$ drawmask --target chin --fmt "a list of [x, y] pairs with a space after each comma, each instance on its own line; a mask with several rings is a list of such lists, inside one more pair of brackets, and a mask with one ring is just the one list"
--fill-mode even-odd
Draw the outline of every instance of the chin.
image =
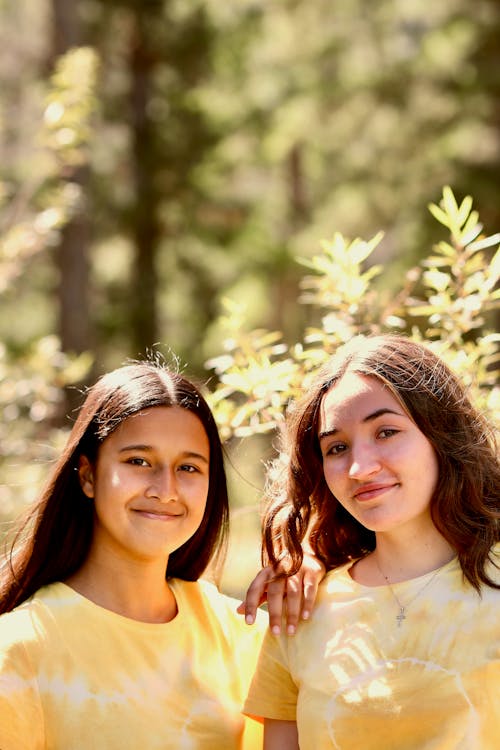
[[380, 533], [389, 532], [398, 528], [405, 520], [384, 518], [376, 519], [373, 518], [365, 519], [358, 518], [357, 520], [367, 529], [375, 533]]

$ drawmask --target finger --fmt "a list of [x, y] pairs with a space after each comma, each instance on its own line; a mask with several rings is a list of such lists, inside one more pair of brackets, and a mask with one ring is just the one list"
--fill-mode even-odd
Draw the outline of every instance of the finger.
[[302, 582], [302, 576], [299, 574], [289, 577], [286, 581], [286, 629], [288, 635], [294, 635], [298, 624], [299, 618], [302, 608], [303, 599]]
[[281, 631], [282, 619], [285, 606], [285, 599], [287, 587], [287, 578], [279, 578], [268, 583], [267, 590], [267, 600], [269, 619], [269, 624], [271, 631], [274, 635], [279, 635]]
[[309, 619], [312, 610], [317, 596], [319, 584], [323, 576], [323, 572], [314, 572], [305, 573], [303, 588], [303, 603], [301, 616], [303, 620]]
[[236, 610], [238, 614], [244, 615], [248, 615], [249, 620], [251, 617], [255, 618], [255, 613], [257, 608], [267, 601], [267, 596], [265, 593], [260, 599], [254, 599], [253, 596], [249, 602], [246, 597], [238, 606]]
[[265, 567], [258, 573], [250, 585], [248, 589], [244, 600], [238, 609], [240, 612], [240, 607], [245, 616], [245, 620], [248, 624], [252, 624], [255, 620], [257, 608], [266, 600], [268, 583], [273, 575], [271, 567]]

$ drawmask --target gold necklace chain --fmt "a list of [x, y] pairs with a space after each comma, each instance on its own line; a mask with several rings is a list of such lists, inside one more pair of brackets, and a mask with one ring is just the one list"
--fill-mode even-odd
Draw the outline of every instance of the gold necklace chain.
[[442, 566], [436, 569], [431, 576], [417, 592], [409, 602], [403, 605], [394, 590], [388, 578], [382, 570], [376, 556], [375, 558], [376, 564], [381, 574], [385, 580], [394, 599], [398, 605], [399, 611], [396, 617], [398, 628], [401, 627], [402, 623], [406, 618], [406, 612], [408, 608], [433, 581], [442, 569]]

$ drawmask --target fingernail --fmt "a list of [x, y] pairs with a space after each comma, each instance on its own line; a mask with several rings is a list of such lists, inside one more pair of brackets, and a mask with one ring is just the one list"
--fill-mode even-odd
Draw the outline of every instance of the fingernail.
[[310, 616], [310, 612], [308, 611], [304, 611], [302, 614], [302, 619], [304, 620], [308, 620]]
[[280, 627], [281, 626], [276, 625], [272, 627], [271, 631], [273, 635], [280, 635], [281, 630]]
[[254, 618], [251, 614], [247, 614], [245, 617], [245, 620], [246, 624], [251, 625], [254, 623]]
[[288, 625], [287, 630], [287, 634], [290, 635], [294, 635], [296, 631], [296, 627], [293, 625]]

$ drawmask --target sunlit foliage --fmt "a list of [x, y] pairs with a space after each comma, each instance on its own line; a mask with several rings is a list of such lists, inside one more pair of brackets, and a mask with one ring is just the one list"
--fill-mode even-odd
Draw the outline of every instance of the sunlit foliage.
[[[37, 138], [38, 159], [34, 160], [30, 183], [23, 192], [11, 194], [11, 186], [4, 185], [4, 200], [0, 207], [0, 219], [3, 229], [0, 239], [0, 302], [7, 298], [15, 300], [17, 284], [29, 270], [34, 257], [52, 249], [80, 196], [78, 185], [64, 179], [68, 166], [84, 163], [91, 130], [90, 125], [95, 106], [94, 91], [97, 72], [97, 57], [91, 49], [83, 48], [72, 51], [60, 59], [46, 90], [45, 113]], [[0, 345], [0, 519], [9, 515], [34, 495], [33, 491], [46, 471], [45, 462], [54, 458], [54, 452], [63, 438], [63, 432], [54, 428], [54, 417], [61, 401], [63, 387], [80, 381], [90, 364], [90, 355], [72, 357], [62, 352], [56, 335], [47, 335], [18, 350], [12, 346]], [[36, 315], [37, 310], [19, 310], [19, 319], [24, 313]], [[13, 319], [11, 324], [14, 329], [17, 321]]]
[[442, 355], [469, 385], [474, 399], [495, 420], [500, 416], [500, 391], [497, 385], [500, 335], [488, 329], [492, 322], [491, 313], [500, 306], [498, 283], [500, 276], [500, 234], [486, 236], [469, 195], [458, 205], [451, 188], [445, 187], [440, 205], [429, 205], [430, 213], [449, 231], [449, 238], [438, 243], [420, 266], [409, 270], [400, 291], [394, 295], [376, 290], [374, 280], [383, 270], [381, 266], [367, 264], [381, 238], [380, 234], [368, 242], [358, 239], [350, 241], [338, 233], [321, 245], [321, 253], [302, 263], [310, 270], [303, 280], [301, 302], [311, 307], [319, 318], [318, 324], [307, 328], [301, 341], [291, 346], [285, 345], [280, 332], [261, 330], [246, 332], [244, 326], [244, 311], [227, 302], [225, 354], [209, 361], [220, 381], [211, 399], [224, 435], [243, 436], [272, 430], [282, 421], [286, 404], [303, 390], [315, 369], [329, 357], [338, 345], [361, 333], [404, 332], [418, 340], [425, 340]]

